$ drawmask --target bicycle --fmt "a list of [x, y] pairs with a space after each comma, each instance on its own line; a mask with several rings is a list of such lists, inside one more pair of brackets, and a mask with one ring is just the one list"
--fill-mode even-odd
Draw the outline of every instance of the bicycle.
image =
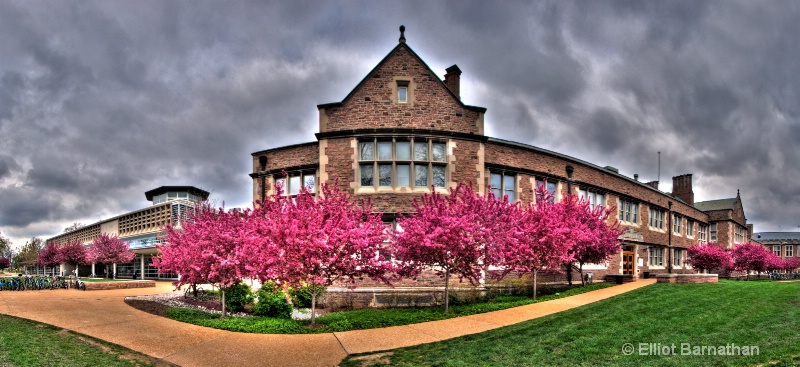
[[70, 280], [70, 286], [75, 289], [86, 290], [86, 286], [85, 282], [81, 281], [80, 280], [80, 279], [76, 277], [75, 280]]

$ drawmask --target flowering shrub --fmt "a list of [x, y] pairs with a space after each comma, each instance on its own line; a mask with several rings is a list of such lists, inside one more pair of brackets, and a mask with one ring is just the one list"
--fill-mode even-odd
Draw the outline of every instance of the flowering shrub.
[[702, 272], [707, 272], [716, 269], [727, 269], [732, 267], [732, 261], [730, 253], [717, 245], [712, 243], [706, 244], [696, 244], [691, 246], [687, 251], [688, 257], [686, 262], [695, 269]]

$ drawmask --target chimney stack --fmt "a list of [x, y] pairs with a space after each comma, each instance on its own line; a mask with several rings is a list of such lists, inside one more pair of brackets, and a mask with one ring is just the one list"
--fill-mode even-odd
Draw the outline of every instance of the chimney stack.
[[673, 177], [673, 182], [672, 195], [678, 198], [686, 203], [690, 205], [694, 205], [694, 196], [692, 186], [692, 174], [686, 174], [682, 175]]
[[461, 70], [455, 64], [450, 67], [446, 69], [446, 71], [444, 83], [456, 97], [460, 100], [460, 80]]
[[659, 182], [660, 181], [651, 181], [646, 183], [646, 185], [647, 185], [654, 188], [654, 189], [658, 190]]

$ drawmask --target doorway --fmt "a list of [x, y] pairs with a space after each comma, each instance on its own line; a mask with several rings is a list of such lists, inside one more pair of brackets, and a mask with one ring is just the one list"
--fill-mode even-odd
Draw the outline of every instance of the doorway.
[[634, 275], [635, 257], [635, 253], [630, 246], [624, 246], [622, 256], [623, 254], [623, 275]]

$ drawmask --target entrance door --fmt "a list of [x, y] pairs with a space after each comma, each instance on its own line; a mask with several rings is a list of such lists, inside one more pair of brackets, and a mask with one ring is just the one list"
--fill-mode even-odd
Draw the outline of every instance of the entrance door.
[[623, 251], [623, 274], [627, 275], [628, 274], [634, 274], [634, 252], [632, 251]]

